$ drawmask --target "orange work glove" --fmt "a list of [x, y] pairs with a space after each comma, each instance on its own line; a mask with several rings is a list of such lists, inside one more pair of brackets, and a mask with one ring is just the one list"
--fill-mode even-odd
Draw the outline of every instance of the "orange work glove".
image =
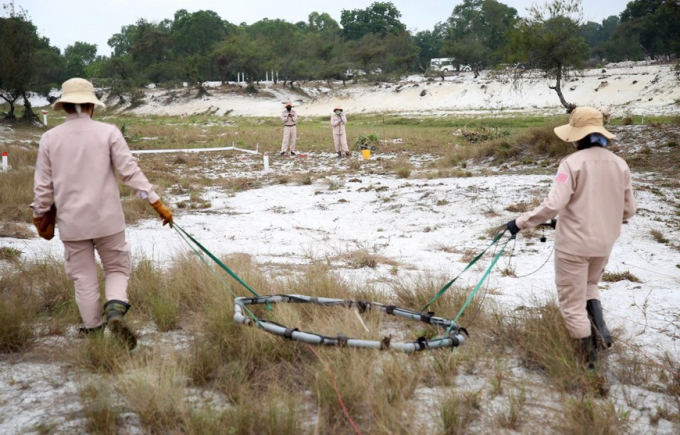
[[163, 226], [169, 223], [171, 228], [173, 224], [173, 215], [170, 209], [162, 203], [160, 199], [155, 202], [151, 204], [152, 206], [163, 220]]
[[54, 236], [55, 230], [57, 209], [55, 204], [52, 205], [48, 212], [43, 215], [44, 216], [38, 218], [34, 217], [33, 220], [35, 226], [38, 232], [39, 236], [47, 240], [51, 240]]

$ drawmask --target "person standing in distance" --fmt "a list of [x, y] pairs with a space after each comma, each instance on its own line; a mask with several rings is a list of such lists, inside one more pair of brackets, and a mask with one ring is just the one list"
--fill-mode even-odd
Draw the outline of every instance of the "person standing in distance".
[[637, 205], [633, 192], [629, 167], [624, 160], [605, 148], [615, 136], [603, 127], [603, 114], [593, 107], [578, 107], [571, 112], [569, 124], [555, 128], [555, 134], [564, 141], [573, 143], [578, 150], [562, 160], [550, 192], [542, 204], [533, 210], [508, 223], [507, 227], [513, 235], [524, 229], [532, 228], [560, 214], [556, 226], [555, 255], [555, 279], [560, 309], [570, 336], [580, 341], [581, 354], [590, 369], [598, 359], [598, 348], [610, 347], [612, 342], [610, 333], [604, 320], [598, 286], [614, 244], [620, 234], [622, 222], [635, 215]]
[[290, 149], [290, 155], [295, 157], [296, 133], [297, 115], [291, 102], [284, 102], [285, 108], [281, 114], [281, 120], [283, 123], [283, 140], [280, 155], [284, 157]]
[[334, 144], [338, 158], [342, 158], [343, 152], [346, 156], [350, 156], [350, 154], [347, 143], [346, 128], [347, 120], [346, 116], [343, 112], [343, 110], [340, 106], [336, 106], [332, 112], [330, 122], [332, 127]]
[[[98, 99], [90, 82], [81, 78], [73, 78], [63, 83], [61, 98], [55, 102], [54, 109], [67, 111], [66, 122], [42, 134], [35, 170], [33, 219], [39, 235], [47, 240], [53, 238], [56, 223], [65, 251], [65, 271], [75, 286], [75, 298], [84, 326], [79, 332], [86, 334], [103, 331], [105, 325], [132, 350], [138, 339], [122, 318], [130, 307], [127, 293], [127, 287], [132, 265], [130, 248], [125, 236], [125, 222], [116, 173], [125, 185], [129, 186], [140, 200], [147, 201], [161, 217], [164, 225], [173, 223], [172, 212], [162, 202], [134, 159], [122, 134], [115, 126], [92, 120], [96, 106], [105, 107]], [[101, 260], [105, 276], [105, 290], [104, 319], [100, 309], [100, 291], [94, 252], [96, 249]]]

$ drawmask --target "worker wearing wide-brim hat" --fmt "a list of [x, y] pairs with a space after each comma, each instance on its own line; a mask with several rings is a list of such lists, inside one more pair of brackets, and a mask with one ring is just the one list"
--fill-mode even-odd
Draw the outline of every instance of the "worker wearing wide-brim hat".
[[284, 156], [289, 151], [291, 156], [295, 156], [296, 136], [296, 127], [298, 118], [293, 105], [290, 101], [283, 103], [285, 107], [281, 114], [281, 120], [283, 123], [283, 137], [280, 155]]
[[[56, 223], [65, 251], [65, 271], [74, 284], [76, 302], [85, 327], [80, 330], [84, 334], [102, 331], [105, 324], [132, 349], [137, 344], [135, 335], [122, 319], [130, 306], [127, 293], [128, 279], [132, 268], [130, 248], [125, 238], [125, 222], [116, 173], [124, 184], [131, 188], [138, 198], [149, 203], [161, 216], [164, 225], [173, 221], [172, 213], [161, 201], [158, 195], [135, 161], [121, 132], [113, 125], [92, 120], [96, 106], [105, 107], [95, 94], [93, 84], [78, 77], [63, 82], [61, 98], [54, 103], [54, 109], [67, 111], [66, 122], [42, 134], [35, 171], [33, 217], [40, 236], [48, 240], [53, 237]], [[105, 320], [101, 316], [99, 283], [94, 253], [95, 248], [100, 256], [105, 277]]]
[[533, 210], [508, 223], [508, 228], [513, 235], [521, 230], [534, 227], [559, 215], [556, 226], [555, 253], [555, 279], [561, 312], [570, 335], [580, 341], [582, 352], [591, 368], [597, 359], [597, 349], [611, 346], [611, 337], [603, 317], [598, 286], [614, 244], [620, 234], [622, 222], [635, 215], [637, 205], [633, 193], [629, 167], [624, 160], [605, 148], [615, 136], [604, 128], [602, 112], [590, 107], [578, 107], [571, 112], [569, 123], [554, 129], [556, 135], [565, 142], [572, 142], [578, 150], [562, 160], [548, 196], [542, 204]]
[[348, 148], [346, 130], [347, 118], [341, 106], [336, 106], [331, 115], [330, 122], [332, 127], [335, 150], [339, 158], [342, 157], [343, 154], [349, 156], [350, 153]]

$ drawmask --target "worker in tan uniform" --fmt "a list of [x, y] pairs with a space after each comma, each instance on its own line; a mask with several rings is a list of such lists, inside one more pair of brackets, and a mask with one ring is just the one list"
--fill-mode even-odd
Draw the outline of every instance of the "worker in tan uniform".
[[[65, 271], [74, 284], [76, 302], [85, 327], [80, 330], [83, 334], [103, 331], [105, 325], [132, 350], [136, 345], [136, 336], [122, 318], [130, 307], [126, 288], [132, 265], [130, 248], [125, 237], [125, 222], [116, 173], [124, 184], [130, 187], [139, 199], [148, 202], [163, 219], [163, 225], [173, 222], [172, 213], [162, 202], [134, 159], [122, 134], [114, 125], [97, 122], [92, 119], [95, 106], [105, 107], [96, 97], [91, 82], [80, 78], [73, 78], [63, 83], [61, 97], [54, 105], [54, 110], [66, 110], [66, 122], [42, 134], [35, 171], [33, 219], [40, 236], [48, 240], [53, 237], [56, 223], [65, 251]], [[94, 252], [96, 248], [101, 260], [105, 276], [105, 289], [104, 320], [100, 308], [100, 293]]]
[[556, 135], [564, 141], [574, 143], [578, 151], [562, 160], [549, 195], [539, 207], [508, 223], [507, 227], [513, 235], [521, 230], [534, 227], [559, 215], [556, 226], [555, 255], [555, 279], [561, 313], [571, 337], [579, 339], [582, 353], [590, 368], [594, 367], [598, 348], [611, 347], [611, 337], [603, 317], [598, 286], [614, 244], [620, 234], [622, 222], [635, 214], [637, 206], [633, 193], [629, 168], [625, 161], [604, 148], [616, 137], [603, 127], [603, 114], [596, 109], [588, 107], [578, 107], [571, 113], [569, 124], [555, 128]]
[[283, 123], [283, 140], [280, 155], [284, 157], [290, 149], [290, 155], [295, 157], [296, 133], [297, 115], [291, 102], [284, 102], [285, 108], [281, 114], [281, 120]]
[[347, 141], [346, 130], [347, 118], [343, 111], [342, 107], [336, 106], [331, 115], [330, 122], [332, 127], [334, 144], [338, 158], [342, 158], [343, 154], [350, 157]]

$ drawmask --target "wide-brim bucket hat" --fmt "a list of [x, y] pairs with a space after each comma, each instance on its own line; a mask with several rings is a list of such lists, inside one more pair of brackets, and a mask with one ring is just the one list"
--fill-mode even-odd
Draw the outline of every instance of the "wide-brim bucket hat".
[[288, 101], [283, 103], [284, 106], [288, 106], [295, 107], [292, 103], [293, 102]]
[[614, 139], [617, 137], [605, 129], [603, 125], [603, 114], [598, 110], [591, 107], [577, 107], [572, 111], [568, 124], [557, 127], [554, 130], [555, 134], [562, 140], [568, 142], [577, 142], [592, 133], [600, 133], [608, 139]]
[[343, 108], [340, 106], [335, 106], [333, 110], [333, 111], [337, 110], [341, 110], [342, 112]]
[[66, 81], [62, 84], [62, 95], [53, 105], [54, 110], [63, 110], [63, 103], [82, 104], [90, 103], [102, 107], [107, 107], [96, 97], [93, 84], [87, 80], [80, 78], [73, 78]]

